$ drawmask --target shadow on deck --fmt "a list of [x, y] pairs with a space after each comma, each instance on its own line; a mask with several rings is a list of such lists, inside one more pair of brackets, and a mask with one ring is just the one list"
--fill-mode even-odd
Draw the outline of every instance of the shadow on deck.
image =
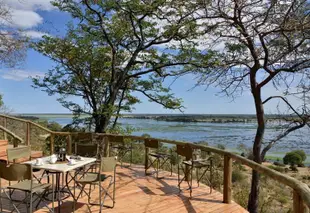
[[[165, 212], [170, 213], [189, 212], [193, 213], [204, 212], [217, 212], [221, 213], [225, 212], [229, 213], [248, 212], [237, 204], [233, 202], [229, 204], [222, 203], [223, 195], [215, 190], [210, 195], [209, 191], [209, 187], [201, 184], [199, 188], [193, 188], [193, 198], [189, 200], [189, 191], [183, 190], [180, 194], [177, 184], [177, 175], [173, 174], [171, 177], [169, 172], [164, 172], [160, 173], [166, 178], [158, 180], [153, 177], [155, 176], [144, 176], [144, 166], [133, 165], [132, 167], [126, 168], [117, 167], [116, 184], [116, 201], [114, 209], [108, 209], [104, 208], [103, 211], [109, 213], [116, 212], [114, 213], [145, 212]], [[83, 196], [76, 206], [76, 212], [88, 212], [87, 201], [86, 196]], [[72, 199], [68, 198], [60, 207], [61, 213], [67, 213], [72, 212]], [[99, 195], [98, 195], [97, 187], [92, 193], [92, 197], [94, 201], [98, 200]], [[46, 208], [41, 208], [34, 212], [39, 213], [48, 212]], [[100, 207], [95, 206], [91, 207], [91, 212], [98, 212], [99, 208]], [[107, 200], [106, 205], [111, 204], [110, 200]], [[186, 188], [186, 182], [181, 187]], [[21, 212], [26, 212], [24, 208]], [[57, 212], [57, 207], [54, 211]]]

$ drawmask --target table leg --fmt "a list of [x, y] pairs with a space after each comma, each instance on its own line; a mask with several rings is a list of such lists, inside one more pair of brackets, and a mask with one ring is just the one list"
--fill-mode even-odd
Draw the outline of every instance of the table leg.
[[[52, 194], [56, 193], [55, 192], [54, 187], [54, 176], [52, 173]], [[55, 212], [54, 207], [54, 196], [52, 196], [52, 206], [53, 212]]]
[[58, 187], [58, 213], [60, 213], [60, 207], [61, 203], [60, 194], [60, 177], [61, 173], [57, 173], [56, 176], [56, 180], [58, 184], [57, 183]]

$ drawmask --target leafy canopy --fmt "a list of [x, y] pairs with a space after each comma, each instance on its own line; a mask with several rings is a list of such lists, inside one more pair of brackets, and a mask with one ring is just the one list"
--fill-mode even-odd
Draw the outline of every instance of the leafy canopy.
[[[56, 66], [50, 70], [43, 79], [34, 79], [34, 85], [51, 95], [58, 94], [62, 97], [58, 99], [63, 106], [69, 109], [78, 117], [83, 113], [89, 114], [97, 125], [106, 127], [112, 115], [132, 110], [133, 105], [141, 101], [135, 94], [141, 94], [147, 97], [149, 101], [157, 103], [168, 109], [182, 109], [181, 100], [175, 97], [170, 88], [165, 86], [164, 81], [166, 77], [171, 76], [183, 69], [189, 69], [188, 64], [194, 69], [200, 64], [191, 56], [199, 52], [195, 47], [197, 43], [188, 41], [197, 37], [197, 26], [193, 6], [190, 10], [186, 1], [166, 1], [162, 0], [150, 1], [140, 1], [136, 0], [130, 1], [109, 0], [105, 1], [76, 1], [72, 0], [64, 1], [57, 0], [52, 3], [61, 10], [70, 13], [74, 21], [68, 24], [67, 33], [64, 37], [46, 37], [33, 45], [35, 49], [56, 62]], [[73, 100], [70, 96], [76, 96], [84, 100], [84, 104]], [[175, 46], [174, 42], [180, 42], [184, 44], [181, 48]]]
[[302, 158], [298, 153], [294, 152], [290, 152], [286, 154], [283, 159], [284, 164], [297, 165], [302, 163], [303, 162]]

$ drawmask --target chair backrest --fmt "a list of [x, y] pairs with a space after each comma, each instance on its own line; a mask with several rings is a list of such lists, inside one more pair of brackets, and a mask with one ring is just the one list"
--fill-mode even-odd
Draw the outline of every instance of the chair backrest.
[[81, 144], [75, 143], [75, 154], [83, 157], [98, 157], [99, 153], [99, 148], [98, 144]]
[[146, 148], [151, 148], [158, 149], [159, 147], [159, 141], [155, 139], [151, 139], [148, 138], [144, 139], [144, 143]]
[[108, 136], [108, 139], [110, 143], [123, 144], [124, 144], [124, 136]]
[[192, 159], [193, 155], [193, 149], [189, 144], [185, 144], [183, 145], [177, 145], [177, 149], [176, 150], [177, 154], [186, 158], [187, 159]]
[[4, 179], [8, 181], [17, 181], [28, 180], [32, 180], [32, 166], [29, 164], [12, 164], [10, 165], [0, 162], [0, 178]]
[[117, 164], [117, 158], [115, 157], [101, 157], [100, 168], [101, 172], [110, 172], [115, 171], [115, 168]]
[[8, 162], [13, 162], [19, 159], [26, 158], [26, 160], [30, 160], [31, 156], [31, 148], [30, 146], [27, 146], [23, 147], [19, 147], [11, 148], [7, 149], [7, 156]]
[[83, 133], [78, 133], [77, 136], [77, 141], [83, 143], [85, 143], [86, 141], [87, 144], [92, 142], [93, 140], [93, 133], [89, 133], [81, 132]]

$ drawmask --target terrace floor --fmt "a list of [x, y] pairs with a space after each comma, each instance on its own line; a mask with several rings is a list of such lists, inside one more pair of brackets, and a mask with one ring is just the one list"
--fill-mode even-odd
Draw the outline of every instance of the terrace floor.
[[[114, 209], [108, 209], [104, 208], [103, 211], [108, 213], [147, 212], [165, 212], [174, 213], [189, 212], [194, 213], [198, 212], [227, 213], [231, 213], [248, 212], [237, 204], [233, 202], [230, 204], [226, 204], [222, 203], [223, 195], [215, 190], [210, 194], [209, 191], [209, 187], [201, 184], [199, 188], [198, 187], [193, 189], [193, 198], [189, 200], [189, 192], [186, 190], [180, 193], [177, 186], [177, 175], [173, 174], [171, 177], [169, 172], [161, 172], [160, 175], [166, 178], [157, 180], [152, 176], [144, 176], [144, 166], [133, 165], [132, 167], [117, 168], [116, 183], [116, 201]], [[86, 196], [79, 199], [75, 212], [88, 212], [87, 201]], [[60, 213], [67, 213], [72, 212], [72, 198], [70, 199], [66, 199], [60, 207], [61, 209]], [[98, 186], [92, 193], [94, 200], [98, 200], [99, 195], [97, 190]], [[4, 210], [12, 210], [12, 207], [8, 205], [7, 201], [3, 200], [4, 204]], [[40, 213], [48, 212], [47, 208], [43, 207], [33, 212]], [[90, 208], [92, 212], [98, 212], [99, 208], [94, 206]], [[57, 212], [57, 205], [55, 202], [55, 212]], [[110, 200], [107, 200], [106, 204], [111, 204]], [[21, 209], [21, 212], [26, 212], [26, 209]], [[182, 187], [186, 188], [186, 182]], [[51, 202], [48, 206], [52, 206]]]

